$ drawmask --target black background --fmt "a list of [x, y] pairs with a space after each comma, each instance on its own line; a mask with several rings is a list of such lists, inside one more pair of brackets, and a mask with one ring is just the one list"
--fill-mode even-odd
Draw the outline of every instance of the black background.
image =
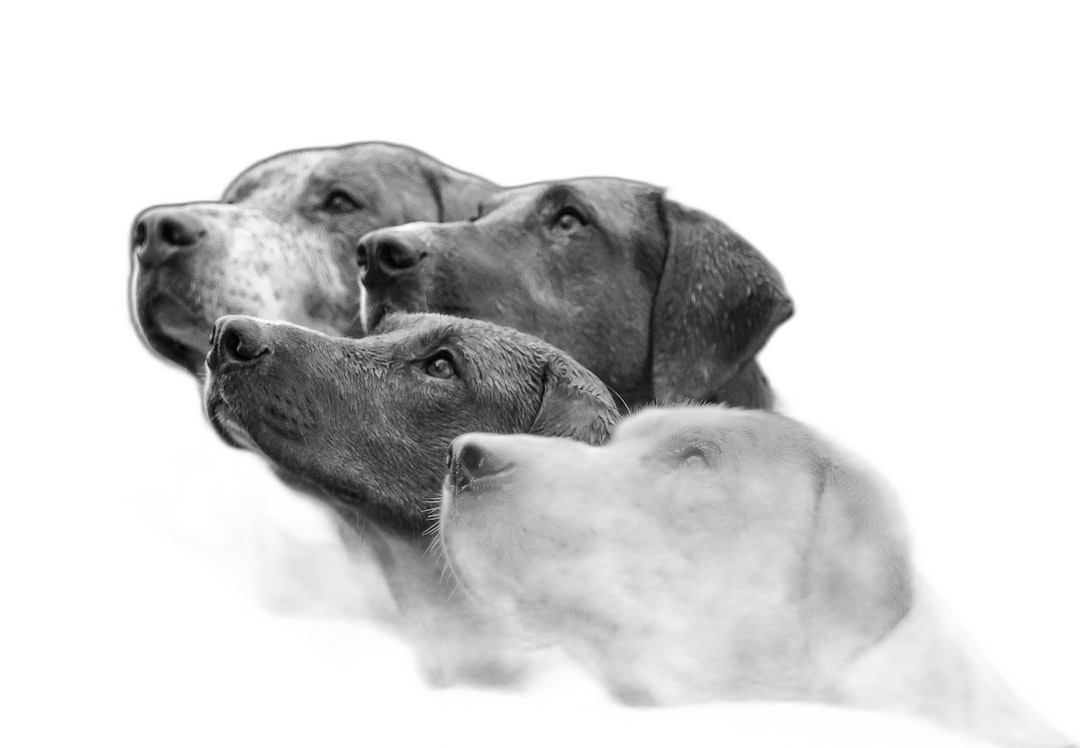
[[1046, 239], [1041, 175], [1054, 170], [1024, 84], [1004, 83], [1008, 66], [975, 66], [967, 56], [944, 54], [921, 66], [889, 55], [794, 61], [780, 76], [760, 81], [724, 65], [700, 63], [693, 80], [640, 63], [587, 74], [559, 59], [504, 79], [490, 76], [501, 65], [486, 59], [470, 77], [436, 73], [437, 84], [362, 86], [351, 73], [266, 80], [262, 73], [111, 70], [106, 84], [86, 92], [80, 114], [93, 142], [67, 144], [66, 162], [79, 168], [79, 185], [95, 202], [93, 262], [84, 262], [95, 305], [77, 324], [94, 327], [93, 400], [103, 408], [89, 416], [87, 484], [100, 498], [72, 509], [83, 544], [66, 567], [64, 585], [86, 591], [79, 615], [78, 658], [61, 667], [94, 683], [82, 693], [105, 714], [137, 710], [198, 721], [206, 713], [232, 713], [265, 725], [287, 713], [362, 725], [400, 711], [422, 732], [425, 718], [455, 712], [466, 725], [490, 712], [561, 715], [559, 708], [492, 698], [435, 697], [420, 692], [393, 645], [362, 628], [326, 621], [270, 616], [261, 604], [263, 585], [277, 573], [264, 545], [267, 533], [283, 532], [303, 543], [334, 542], [322, 512], [283, 493], [255, 459], [220, 446], [202, 421], [197, 386], [144, 351], [127, 310], [132, 222], [146, 207], [215, 200], [246, 167], [288, 150], [382, 140], [418, 148], [439, 160], [504, 185], [583, 176], [618, 176], [665, 186], [672, 198], [713, 214], [751, 241], [780, 269], [798, 310], [762, 356], [786, 415], [813, 425], [874, 464], [899, 493], [913, 533], [917, 566], [1018, 696], [1059, 729], [1070, 731], [1075, 693], [1061, 684], [1075, 669], [1075, 489], [1061, 483], [1071, 471], [1064, 424], [1071, 391], [1053, 354], [1068, 343], [1050, 306], [1058, 242]]

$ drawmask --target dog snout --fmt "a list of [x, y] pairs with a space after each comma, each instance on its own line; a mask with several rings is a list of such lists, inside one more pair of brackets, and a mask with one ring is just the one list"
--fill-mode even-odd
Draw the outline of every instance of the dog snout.
[[148, 267], [157, 267], [183, 251], [197, 246], [207, 233], [206, 227], [198, 217], [182, 209], [159, 208], [146, 211], [137, 218], [132, 235], [132, 251], [141, 264]]
[[212, 371], [226, 363], [248, 364], [273, 353], [270, 338], [267, 328], [254, 318], [234, 315], [228, 315], [216, 321], [212, 335], [210, 351], [207, 357], [207, 364]]
[[417, 266], [426, 255], [426, 253], [418, 236], [396, 231], [374, 231], [361, 238], [357, 248], [357, 261], [364, 284], [370, 287], [388, 281], [396, 276]]

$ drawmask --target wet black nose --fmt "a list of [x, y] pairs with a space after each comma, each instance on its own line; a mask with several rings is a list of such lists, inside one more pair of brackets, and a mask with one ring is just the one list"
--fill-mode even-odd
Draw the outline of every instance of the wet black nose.
[[206, 227], [198, 217], [183, 209], [162, 208], [148, 210], [139, 216], [133, 229], [132, 238], [132, 249], [139, 262], [148, 267], [159, 266], [182, 251], [196, 246], [207, 233]]
[[241, 316], [230, 315], [219, 318], [215, 324], [211, 339], [210, 351], [207, 357], [207, 364], [212, 371], [225, 363], [249, 363], [271, 354], [272, 348], [269, 333], [257, 319]]
[[461, 436], [452, 442], [449, 449], [447, 459], [450, 470], [450, 478], [454, 486], [460, 490], [466, 488], [472, 481], [502, 472], [509, 468], [510, 464], [500, 458], [489, 450], [482, 447], [470, 436]]
[[357, 248], [357, 261], [363, 283], [368, 286], [389, 280], [398, 275], [415, 267], [424, 257], [425, 253], [418, 238], [407, 234], [383, 231], [376, 231], [368, 234], [361, 239]]

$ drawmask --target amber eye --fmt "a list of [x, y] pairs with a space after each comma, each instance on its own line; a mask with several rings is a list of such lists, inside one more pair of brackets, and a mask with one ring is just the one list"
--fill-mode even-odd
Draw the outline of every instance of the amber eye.
[[580, 212], [573, 208], [569, 207], [564, 207], [556, 215], [554, 221], [554, 226], [561, 231], [567, 233], [573, 232], [587, 224], [585, 219]]
[[454, 367], [453, 361], [449, 354], [445, 352], [441, 352], [427, 361], [424, 367], [425, 373], [432, 377], [442, 379], [449, 379], [456, 376], [456, 371]]
[[322, 205], [322, 209], [330, 213], [341, 214], [359, 210], [360, 206], [351, 196], [342, 190], [333, 190], [326, 197]]
[[695, 447], [688, 447], [681, 452], [679, 456], [679, 461], [681, 465], [688, 466], [694, 468], [702, 468], [708, 466], [708, 460], [706, 454], [701, 448]]

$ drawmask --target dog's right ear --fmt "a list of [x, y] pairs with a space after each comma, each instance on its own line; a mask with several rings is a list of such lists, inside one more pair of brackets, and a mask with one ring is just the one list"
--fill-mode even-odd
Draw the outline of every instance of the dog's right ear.
[[434, 162], [426, 171], [427, 177], [438, 207], [438, 222], [453, 222], [470, 220], [476, 216], [482, 201], [499, 190], [499, 186], [481, 177], [449, 167], [439, 162]]
[[606, 443], [619, 416], [612, 398], [597, 378], [579, 365], [554, 357], [546, 363], [543, 371], [541, 401], [529, 433], [542, 436], [566, 437], [596, 445]]
[[818, 461], [820, 489], [808, 561], [806, 598], [812, 643], [821, 659], [841, 666], [888, 634], [907, 613], [912, 603], [913, 574], [904, 524], [894, 500], [871, 482], [867, 475], [842, 463], [830, 454], [822, 454]]

